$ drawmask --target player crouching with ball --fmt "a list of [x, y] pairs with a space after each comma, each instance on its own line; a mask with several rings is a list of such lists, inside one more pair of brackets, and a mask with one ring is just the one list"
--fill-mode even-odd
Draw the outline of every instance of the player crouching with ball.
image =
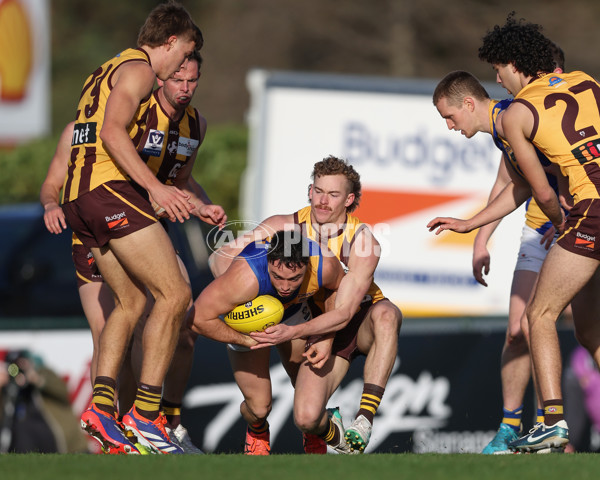
[[[248, 425], [244, 453], [250, 455], [268, 455], [270, 451], [268, 415], [272, 404], [272, 394], [269, 367], [270, 348], [251, 349], [258, 344], [251, 336], [236, 330], [220, 319], [233, 310], [264, 295], [272, 296], [283, 304], [284, 312], [282, 323], [296, 324], [310, 320], [311, 316], [305, 301], [322, 289], [336, 290], [344, 274], [337, 258], [329, 252], [323, 252], [317, 243], [304, 237], [297, 230], [277, 231], [269, 240], [261, 240], [248, 244], [238, 256], [234, 257], [226, 271], [207, 286], [196, 300], [194, 306], [193, 330], [208, 338], [228, 344], [228, 352], [236, 382], [244, 397], [240, 410]], [[312, 344], [305, 353], [306, 339], [298, 338], [277, 345], [281, 360], [293, 384], [300, 364], [307, 360], [318, 367], [329, 355], [332, 340], [328, 339]], [[320, 454], [326, 452], [326, 443], [316, 436], [305, 435], [305, 445], [317, 445]], [[274, 309], [278, 308], [276, 303], [269, 301], [258, 315], [268, 323]], [[341, 435], [336, 435], [337, 443], [329, 444], [348, 453], [342, 430]], [[260, 321], [257, 330], [263, 330]]]

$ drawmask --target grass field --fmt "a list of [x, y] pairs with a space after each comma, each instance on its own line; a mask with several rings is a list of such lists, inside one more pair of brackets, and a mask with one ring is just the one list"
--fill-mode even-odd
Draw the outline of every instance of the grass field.
[[449, 455], [435, 454], [374, 454], [358, 456], [337, 456], [273, 455], [269, 457], [248, 457], [241, 455], [165, 456], [129, 456], [9, 454], [0, 456], [0, 478], [8, 480], [42, 479], [65, 480], [70, 479], [87, 480], [212, 479], [241, 480], [253, 479], [268, 480], [305, 480], [309, 479], [338, 480], [368, 480], [391, 479], [402, 480], [429, 479], [433, 480], [540, 479], [546, 480], [595, 479], [599, 476], [600, 457], [596, 454], [564, 454], [487, 456], [472, 454]]

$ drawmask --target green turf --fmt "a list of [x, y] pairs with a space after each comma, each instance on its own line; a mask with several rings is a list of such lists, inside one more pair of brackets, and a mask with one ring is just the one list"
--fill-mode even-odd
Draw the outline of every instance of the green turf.
[[246, 457], [241, 455], [165, 456], [125, 456], [9, 454], [0, 456], [0, 475], [2, 479], [11, 480], [54, 479], [102, 480], [211, 479], [242, 480], [254, 479], [267, 480], [338, 480], [372, 480], [389, 479], [402, 480], [429, 479], [433, 480], [538, 479], [582, 480], [599, 478], [600, 455], [595, 454], [567, 454], [486, 456], [471, 454], [452, 455], [432, 454], [376, 454], [356, 456], [339, 456], [273, 455], [269, 457]]

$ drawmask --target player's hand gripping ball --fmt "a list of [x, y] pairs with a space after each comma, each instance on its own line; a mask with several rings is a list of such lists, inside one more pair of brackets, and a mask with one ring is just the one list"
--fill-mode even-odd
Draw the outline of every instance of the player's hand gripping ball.
[[277, 325], [283, 319], [284, 309], [282, 303], [275, 298], [269, 295], [262, 295], [249, 302], [238, 306], [226, 315], [224, 318], [225, 323], [235, 330], [242, 333], [246, 333], [262, 331], [271, 326]]

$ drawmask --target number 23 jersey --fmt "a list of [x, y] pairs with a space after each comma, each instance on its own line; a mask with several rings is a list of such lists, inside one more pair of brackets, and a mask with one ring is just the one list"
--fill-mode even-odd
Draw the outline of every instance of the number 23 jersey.
[[[149, 64], [149, 58], [146, 52], [140, 49], [127, 49], [105, 63], [90, 75], [85, 82], [78, 105], [71, 150], [71, 156], [63, 189], [63, 203], [69, 202], [111, 180], [129, 180], [128, 176], [113, 159], [105, 147], [100, 137], [108, 98], [113, 88], [113, 73], [123, 65], [132, 62], [144, 62]], [[151, 95], [141, 101], [127, 129], [130, 137], [135, 143], [142, 134], [145, 126], [145, 118]]]

